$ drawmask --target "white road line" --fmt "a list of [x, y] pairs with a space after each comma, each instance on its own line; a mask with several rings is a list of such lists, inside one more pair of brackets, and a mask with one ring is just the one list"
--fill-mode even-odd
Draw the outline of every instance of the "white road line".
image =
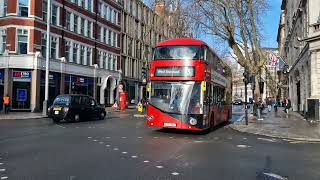
[[140, 139], [142, 139], [142, 137], [137, 137]]
[[118, 151], [119, 149], [120, 148], [115, 148], [112, 150]]
[[151, 162], [147, 160], [143, 161], [145, 163]]
[[56, 125], [62, 128], [67, 128], [61, 125]]
[[0, 163], [0, 165], [3, 165], [5, 163]]
[[177, 172], [172, 172], [171, 174], [175, 176], [179, 175], [179, 173]]
[[244, 145], [237, 145], [237, 147], [242, 148], [247, 148], [252, 146]]
[[89, 136], [88, 139], [89, 139], [93, 138]]
[[105, 137], [108, 139], [110, 139], [110, 137]]
[[171, 139], [174, 137], [169, 137]]
[[98, 141], [94, 139], [93, 141], [96, 142]]
[[157, 137], [152, 137], [155, 138], [159, 138]]
[[258, 138], [256, 139], [261, 140], [271, 142], [276, 142], [276, 140], [274, 139], [262, 138]]
[[80, 127], [75, 127], [78, 128]]
[[2, 180], [7, 179], [9, 178], [6, 176], [2, 176], [0, 179]]
[[133, 158], [137, 158], [137, 156], [130, 156]]
[[156, 166], [157, 168], [162, 169], [164, 167], [162, 166]]
[[110, 147], [109, 143], [108, 145], [107, 143], [106, 147]]
[[248, 138], [243, 138], [245, 140]]
[[128, 137], [122, 137], [122, 139], [126, 139]]
[[0, 172], [3, 172], [7, 169], [0, 169]]
[[122, 152], [122, 154], [127, 154], [127, 152]]
[[104, 142], [99, 142], [99, 144], [104, 144]]

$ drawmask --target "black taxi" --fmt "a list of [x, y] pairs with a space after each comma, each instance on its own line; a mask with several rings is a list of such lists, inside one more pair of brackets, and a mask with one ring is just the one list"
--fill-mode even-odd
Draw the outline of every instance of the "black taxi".
[[96, 100], [90, 96], [86, 95], [70, 94], [72, 95], [60, 95], [56, 97], [53, 103], [53, 105], [48, 108], [48, 116], [53, 119], [54, 122], [59, 122], [62, 120], [78, 122], [78, 121], [83, 120], [95, 118], [104, 119], [106, 115], [106, 113], [105, 108], [97, 104]]

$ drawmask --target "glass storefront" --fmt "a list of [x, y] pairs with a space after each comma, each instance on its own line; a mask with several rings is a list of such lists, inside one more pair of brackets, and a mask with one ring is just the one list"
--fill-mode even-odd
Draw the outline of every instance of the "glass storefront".
[[86, 77], [73, 75], [65, 75], [65, 88], [64, 92], [67, 94], [83, 94], [93, 96], [93, 78]]
[[[60, 74], [58, 73], [50, 72], [49, 77], [49, 90], [48, 105], [51, 106], [56, 96], [58, 96], [60, 93]], [[43, 102], [45, 98], [45, 71], [41, 71], [40, 80], [41, 78], [40, 85], [40, 108], [41, 110], [43, 106]]]
[[31, 91], [30, 93], [31, 87], [31, 71], [13, 71], [12, 74], [12, 81], [13, 79], [12, 85], [13, 83], [12, 88], [11, 109], [14, 110], [30, 110], [30, 99]]

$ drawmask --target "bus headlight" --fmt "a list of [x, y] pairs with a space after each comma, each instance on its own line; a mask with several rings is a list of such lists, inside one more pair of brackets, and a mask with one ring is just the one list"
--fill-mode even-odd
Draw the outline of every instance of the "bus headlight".
[[194, 125], [193, 126], [197, 124], [197, 120], [195, 118], [191, 117], [190, 117], [189, 121], [190, 125]]
[[151, 115], [149, 116], [147, 116], [147, 120], [152, 121], [153, 120], [153, 116]]

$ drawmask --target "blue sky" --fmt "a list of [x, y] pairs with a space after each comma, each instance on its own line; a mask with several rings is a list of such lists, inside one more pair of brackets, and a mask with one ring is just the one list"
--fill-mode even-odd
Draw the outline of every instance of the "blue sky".
[[265, 47], [278, 47], [277, 42], [277, 34], [281, 9], [280, 10], [281, 2], [283, 0], [268, 0], [270, 8], [266, 15], [263, 18], [263, 29], [264, 39], [262, 42], [262, 46]]

